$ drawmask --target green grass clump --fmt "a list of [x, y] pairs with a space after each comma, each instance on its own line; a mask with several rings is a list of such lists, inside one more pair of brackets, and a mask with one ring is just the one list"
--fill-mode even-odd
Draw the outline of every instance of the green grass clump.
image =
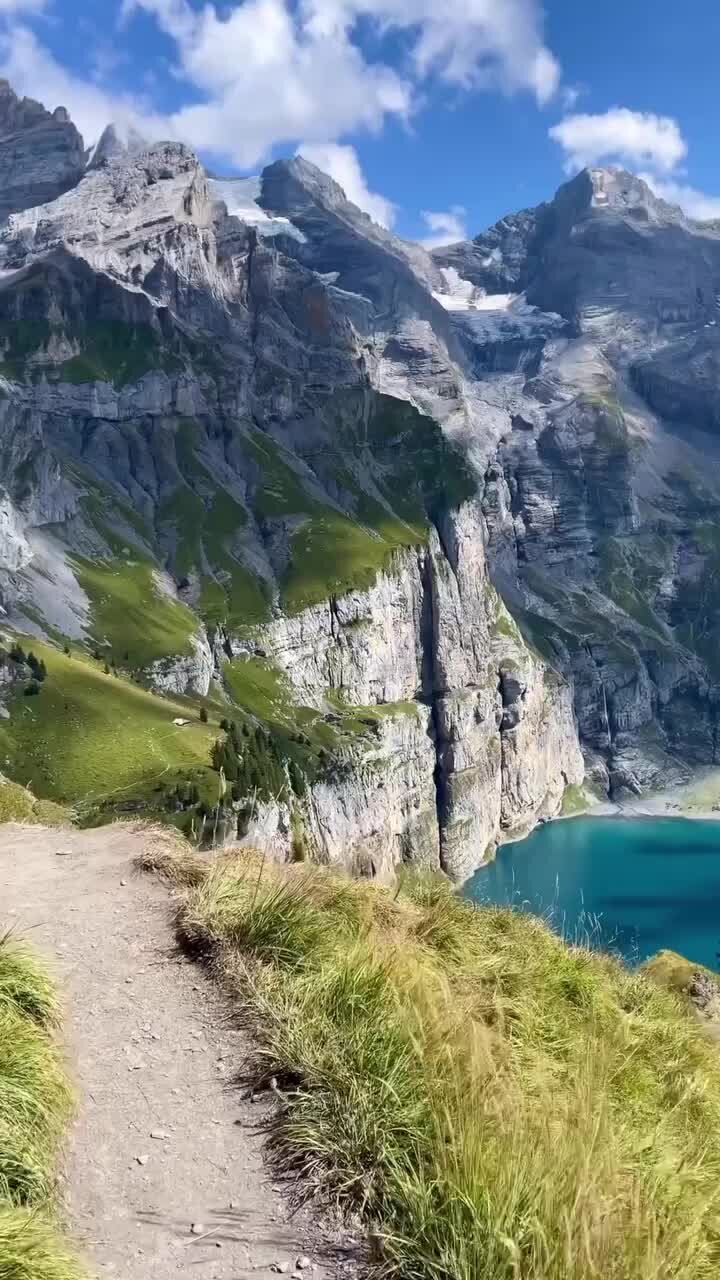
[[368, 422], [364, 441], [384, 470], [392, 503], [400, 516], [415, 522], [418, 510], [433, 515], [459, 506], [477, 491], [477, 486], [463, 455], [444, 435], [439, 425], [431, 418], [419, 412], [411, 403], [386, 396], [377, 396], [374, 401], [373, 412]]
[[652, 980], [665, 989], [679, 995], [686, 995], [691, 984], [696, 977], [701, 976], [709, 978], [715, 983], [720, 984], [720, 974], [669, 949], [662, 949], [643, 964], [643, 970]]
[[101, 322], [95, 321], [87, 332], [77, 335], [81, 345], [80, 353], [59, 365], [59, 380], [74, 383], [105, 381], [121, 387], [139, 381], [145, 374], [153, 370], [176, 371], [183, 366], [178, 358], [162, 348], [160, 341], [148, 324], [130, 324], [120, 321]]
[[561, 812], [563, 816], [569, 816], [585, 812], [590, 806], [592, 801], [581, 785], [573, 784], [568, 784], [564, 789]]
[[56, 991], [44, 967], [27, 944], [15, 938], [11, 931], [0, 937], [0, 1006], [6, 1010], [10, 1007], [24, 1015], [39, 1026], [47, 1028], [57, 1025], [59, 1009]]
[[[136, 799], [151, 809], [153, 787], [188, 777], [212, 776], [209, 751], [217, 731], [217, 722], [204, 725], [197, 720], [197, 708], [185, 700], [160, 697], [119, 675], [104, 673], [103, 664], [84, 657], [68, 655], [44, 643], [33, 641], [34, 652], [46, 663], [47, 675], [38, 697], [28, 698], [19, 693], [10, 705], [10, 718], [0, 722], [0, 753], [8, 773], [47, 800], [75, 805], [83, 811], [131, 804]], [[190, 722], [180, 728], [173, 724], [174, 718], [185, 718]]]
[[52, 1220], [56, 1179], [55, 1165], [59, 1144], [70, 1114], [72, 1101], [60, 1054], [52, 1034], [58, 1020], [58, 1002], [53, 983], [28, 947], [8, 934], [0, 937], [0, 1280], [81, 1280], [82, 1270], [60, 1237]]
[[78, 581], [91, 600], [92, 634], [96, 644], [104, 645], [126, 665], [136, 669], [141, 669], [162, 658], [191, 652], [190, 638], [197, 628], [197, 621], [187, 606], [163, 594], [155, 583], [152, 564], [146, 561], [127, 558], [96, 560], [76, 558], [75, 562]]
[[199, 607], [203, 618], [212, 625], [227, 625], [236, 631], [267, 620], [269, 616], [269, 603], [261, 581], [238, 557], [233, 549], [236, 535], [247, 523], [247, 511], [227, 490], [219, 486], [196, 455], [197, 427], [191, 420], [182, 420], [176, 434], [176, 455], [186, 483], [178, 487], [162, 505], [159, 514], [160, 529], [171, 533], [174, 543], [173, 565], [177, 576], [182, 579], [195, 570], [200, 574], [201, 584]]
[[0, 1204], [0, 1280], [85, 1280], [86, 1274], [76, 1258], [62, 1240], [52, 1222], [35, 1211], [5, 1207]]
[[[47, 320], [36, 321], [24, 320], [0, 324], [0, 342], [4, 349], [0, 368], [9, 378], [22, 379], [35, 370], [55, 380], [79, 384], [103, 380], [121, 387], [134, 383], [152, 370], [163, 370], [169, 373], [182, 369], [182, 361], [170, 351], [164, 349], [158, 336], [148, 324], [132, 324], [122, 321], [94, 321], [90, 327], [70, 330], [62, 326], [51, 326]], [[47, 355], [48, 344], [53, 336], [69, 339], [79, 345], [79, 353], [58, 364]]]
[[720, 1057], [682, 1002], [608, 956], [569, 946], [531, 915], [464, 903], [440, 877], [404, 876], [395, 893], [318, 868], [278, 867], [247, 851], [218, 858], [185, 893], [179, 927], [186, 941], [220, 958], [255, 1021], [258, 1081], [275, 1076], [286, 1103], [275, 1119], [271, 1140], [278, 1162], [368, 1221], [378, 1243], [382, 1275], [434, 1280], [712, 1280], [720, 1273]]
[[387, 567], [398, 543], [387, 539], [346, 516], [327, 507], [304, 521], [292, 536], [289, 563], [281, 584], [281, 605], [290, 614], [326, 600], [331, 595], [343, 595], [354, 589], [364, 590], [372, 585], [380, 571]]
[[50, 801], [36, 798], [30, 790], [0, 776], [0, 823], [15, 822], [57, 826], [65, 825], [71, 821], [71, 816], [68, 810]]
[[247, 451], [258, 470], [252, 503], [254, 513], [260, 522], [288, 516], [303, 517], [291, 538], [289, 563], [280, 583], [280, 602], [285, 612], [296, 613], [331, 596], [371, 586], [380, 570], [388, 566], [397, 548], [416, 545], [426, 540], [427, 528], [422, 511], [413, 506], [414, 522], [400, 519], [354, 485], [352, 499], [356, 509], [356, 518], [316, 499], [303, 484], [303, 478], [290, 464], [275, 441], [256, 431], [246, 442]]

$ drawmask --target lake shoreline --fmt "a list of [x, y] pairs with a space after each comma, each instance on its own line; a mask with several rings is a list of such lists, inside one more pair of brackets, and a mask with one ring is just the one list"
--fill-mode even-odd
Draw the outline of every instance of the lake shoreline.
[[[528, 911], [546, 920], [560, 934], [571, 941], [620, 954], [633, 967], [663, 949], [678, 952], [694, 963], [718, 970], [720, 953], [720, 821], [705, 792], [697, 793], [697, 779], [691, 789], [661, 793], [638, 805], [597, 805], [569, 821], [543, 822], [525, 839], [505, 844], [461, 889], [464, 896], [479, 903]], [[664, 806], [692, 804], [690, 811]], [[719, 778], [709, 778], [714, 787]]]
[[501, 849], [528, 839], [540, 827], [581, 818], [653, 819], [662, 818], [720, 822], [720, 767], [709, 766], [698, 771], [691, 781], [638, 797], [617, 801], [604, 800], [596, 802], [583, 809], [568, 813], [561, 812], [541, 819], [527, 833], [499, 840], [491, 856], [484, 858], [466, 879], [465, 884], [478, 871], [488, 866], [494, 861]]
[[[700, 771], [687, 783], [674, 786], [643, 796], [630, 798], [619, 801], [601, 801], [583, 810], [583, 816], [594, 817], [649, 818], [673, 817], [702, 821], [720, 821], [720, 767], [708, 767]], [[560, 814], [559, 818], [574, 816]]]

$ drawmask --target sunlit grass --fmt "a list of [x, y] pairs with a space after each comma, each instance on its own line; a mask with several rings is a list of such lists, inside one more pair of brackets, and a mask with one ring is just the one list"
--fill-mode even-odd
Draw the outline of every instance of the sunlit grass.
[[82, 1269], [62, 1240], [54, 1223], [56, 1164], [59, 1145], [72, 1109], [72, 1096], [65, 1073], [63, 1061], [53, 1033], [60, 1015], [55, 987], [31, 950], [8, 932], [0, 938], [0, 1280], [82, 1280]]
[[278, 868], [246, 852], [222, 857], [199, 872], [181, 910], [180, 929], [187, 943], [218, 958], [252, 1020], [259, 1047], [255, 1070], [259, 1082], [274, 1076], [287, 1104], [279, 1111], [270, 1140], [279, 1164], [345, 1207], [362, 1212], [378, 1243], [383, 1274], [434, 1280], [707, 1280], [720, 1274], [720, 1058], [680, 1001], [612, 958], [567, 945], [535, 918], [496, 908], [477, 908], [456, 898], [441, 878], [406, 875], [395, 892], [315, 868]]

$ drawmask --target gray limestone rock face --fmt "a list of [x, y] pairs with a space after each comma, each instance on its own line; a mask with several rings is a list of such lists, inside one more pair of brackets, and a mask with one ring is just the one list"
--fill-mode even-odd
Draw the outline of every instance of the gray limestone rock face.
[[80, 181], [84, 168], [84, 154], [82, 138], [62, 106], [51, 112], [32, 99], [18, 97], [6, 80], [0, 80], [0, 222], [10, 214], [50, 202]]

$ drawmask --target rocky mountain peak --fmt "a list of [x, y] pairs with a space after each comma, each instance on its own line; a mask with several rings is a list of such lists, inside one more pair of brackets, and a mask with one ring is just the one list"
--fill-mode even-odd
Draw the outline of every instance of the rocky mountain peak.
[[607, 211], [617, 216], [655, 223], [684, 223], [688, 221], [680, 208], [672, 205], [658, 197], [643, 178], [618, 166], [585, 168], [557, 190], [551, 206], [561, 210], [575, 218]]
[[147, 141], [136, 130], [121, 131], [115, 123], [110, 123], [104, 129], [97, 143], [89, 154], [88, 169], [95, 169], [107, 164], [123, 160], [127, 157], [135, 155], [148, 147]]
[[264, 205], [278, 205], [290, 212], [293, 207], [300, 210], [312, 202], [319, 202], [330, 208], [339, 208], [350, 203], [339, 184], [302, 156], [296, 156], [279, 160], [265, 168], [262, 175], [262, 190], [260, 203]]
[[[302, 260], [321, 273], [334, 272], [341, 288], [378, 298], [391, 295], [395, 288], [410, 289], [420, 310], [433, 305], [426, 291], [441, 284], [439, 272], [430, 255], [421, 245], [402, 240], [374, 221], [348, 198], [338, 183], [301, 155], [267, 165], [262, 174], [257, 202], [268, 214], [289, 219], [300, 232], [303, 241]], [[421, 292], [417, 292], [418, 282], [422, 282]]]
[[[65, 123], [67, 119], [65, 108], [57, 108], [55, 113], [49, 112], [40, 102], [26, 97], [20, 98], [14, 91], [6, 79], [0, 79], [0, 138], [4, 138], [11, 134], [51, 121], [55, 118], [59, 123]], [[62, 112], [65, 118], [57, 118], [57, 112]]]
[[19, 98], [6, 79], [0, 81], [0, 217], [53, 200], [78, 182], [84, 170], [84, 153], [82, 137], [71, 120], [66, 109], [61, 106], [50, 112], [40, 103], [28, 97]]

